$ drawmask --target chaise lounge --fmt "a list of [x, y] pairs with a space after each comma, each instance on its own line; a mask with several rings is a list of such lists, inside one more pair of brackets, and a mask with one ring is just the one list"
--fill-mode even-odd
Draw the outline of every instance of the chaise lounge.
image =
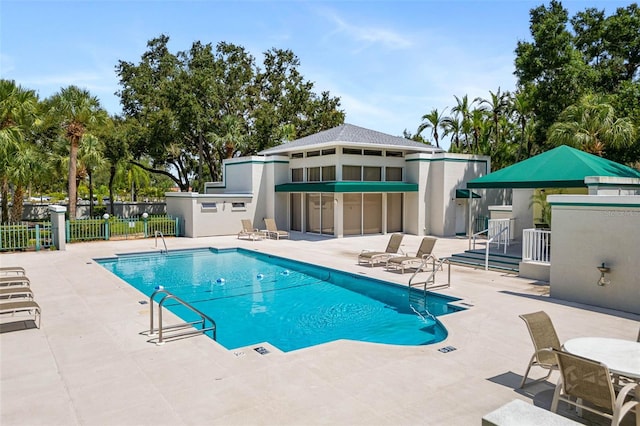
[[370, 266], [385, 262], [391, 257], [399, 255], [398, 251], [403, 238], [403, 234], [395, 234], [391, 235], [387, 246], [384, 252], [367, 250], [363, 250], [358, 257], [358, 264], [367, 264]]
[[0, 267], [0, 277], [9, 276], [25, 276], [26, 274], [26, 270], [22, 267], [16, 266], [12, 266], [10, 267]]
[[242, 226], [242, 230], [238, 234], [238, 239], [243, 238], [247, 238], [253, 241], [261, 239], [264, 237], [264, 232], [257, 229], [253, 227], [251, 220], [247, 219], [241, 219]]
[[289, 238], [289, 232], [282, 230], [278, 230], [274, 219], [270, 218], [265, 218], [264, 220], [266, 228], [266, 232], [269, 236], [271, 238], [275, 237], [277, 239], [285, 238]]
[[400, 270], [403, 274], [406, 268], [416, 268], [430, 259], [435, 262], [437, 258], [431, 254], [437, 240], [436, 238], [430, 237], [424, 237], [415, 256], [401, 256], [391, 257], [387, 259], [386, 266], [386, 270]]
[[4, 301], [0, 302], [0, 315], [9, 314], [13, 316], [18, 313], [26, 312], [26, 313], [34, 315], [34, 322], [36, 322], [38, 328], [40, 328], [41, 310], [40, 306], [36, 302], [32, 300], [28, 300], [24, 301]]

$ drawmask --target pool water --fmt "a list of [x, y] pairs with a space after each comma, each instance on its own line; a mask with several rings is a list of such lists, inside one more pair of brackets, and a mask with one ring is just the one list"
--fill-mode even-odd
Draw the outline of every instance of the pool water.
[[[346, 339], [398, 345], [423, 345], [443, 341], [447, 335], [446, 329], [434, 317], [462, 310], [449, 304], [457, 299], [420, 291], [410, 291], [405, 287], [362, 276], [241, 249], [222, 250], [201, 249], [157, 254], [122, 255], [115, 258], [97, 259], [98, 263], [149, 297], [160, 285], [214, 319], [217, 325], [217, 341], [228, 349], [232, 349], [267, 342], [285, 352], [340, 339]], [[172, 300], [163, 305], [185, 320], [189, 322], [198, 318], [190, 311]]]

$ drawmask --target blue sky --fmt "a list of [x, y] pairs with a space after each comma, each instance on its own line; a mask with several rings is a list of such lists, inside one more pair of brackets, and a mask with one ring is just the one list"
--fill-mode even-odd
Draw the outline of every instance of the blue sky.
[[[306, 79], [314, 82], [315, 93], [326, 91], [341, 98], [341, 107], [346, 111], [346, 122], [399, 136], [405, 128], [414, 133], [421, 122], [421, 116], [435, 108], [441, 109], [455, 105], [454, 95], [487, 98], [490, 91], [515, 89], [514, 50], [518, 40], [529, 40], [529, 10], [547, 2], [518, 0], [450, 1], [425, 0], [403, 1], [185, 1], [151, 0], [139, 1], [93, 0], [59, 1], [1, 0], [0, 5], [0, 76], [37, 92], [43, 99], [72, 84], [89, 90], [112, 115], [122, 112], [115, 92], [120, 89], [114, 68], [119, 59], [137, 63], [146, 49], [147, 41], [163, 33], [170, 37], [170, 48], [173, 53], [188, 49], [194, 41], [216, 44], [223, 41], [244, 46], [262, 63], [262, 52], [274, 47], [292, 50], [301, 60], [300, 71]], [[607, 15], [631, 3], [612, 0], [574, 1], [563, 1], [571, 16], [588, 7], [604, 8]]]

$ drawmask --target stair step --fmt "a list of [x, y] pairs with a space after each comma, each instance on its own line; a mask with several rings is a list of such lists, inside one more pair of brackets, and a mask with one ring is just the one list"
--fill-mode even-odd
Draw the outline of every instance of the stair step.
[[[452, 264], [456, 264], [462, 266], [467, 266], [482, 269], [484, 269], [484, 261], [480, 262], [476, 262], [465, 260], [460, 259], [456, 259], [450, 256], [449, 260]], [[518, 273], [520, 268], [516, 267], [510, 267], [499, 265], [489, 262], [488, 267], [492, 270], [514, 273]]]
[[[479, 263], [484, 265], [485, 261], [485, 256], [472, 256], [461, 254], [454, 254], [448, 259], [459, 260], [464, 262]], [[511, 259], [497, 258], [489, 255], [489, 263], [494, 264], [510, 266], [519, 266], [520, 259]]]

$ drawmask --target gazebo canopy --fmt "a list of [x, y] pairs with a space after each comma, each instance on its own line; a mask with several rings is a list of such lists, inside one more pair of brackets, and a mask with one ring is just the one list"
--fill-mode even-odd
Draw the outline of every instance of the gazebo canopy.
[[500, 170], [472, 180], [467, 183], [467, 188], [569, 188], [586, 187], [585, 176], [597, 176], [631, 178], [640, 178], [640, 172], [634, 169], [606, 159], [563, 145]]

